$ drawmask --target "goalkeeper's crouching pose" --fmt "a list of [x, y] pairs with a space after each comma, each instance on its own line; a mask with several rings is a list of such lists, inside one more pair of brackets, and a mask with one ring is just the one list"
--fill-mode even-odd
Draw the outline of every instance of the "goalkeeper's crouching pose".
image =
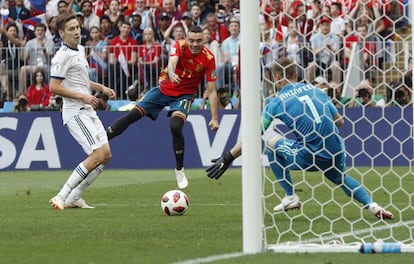
[[[296, 82], [297, 78], [296, 66], [294, 62], [287, 58], [280, 58], [275, 66], [273, 75], [280, 92], [266, 105], [262, 115], [262, 122], [265, 133], [263, 137], [266, 144], [266, 151], [272, 171], [285, 193], [285, 195], [280, 204], [274, 207], [274, 212], [281, 212], [300, 208], [301, 204], [300, 199], [295, 193], [290, 174], [290, 170], [302, 170], [306, 167], [306, 171], [322, 171], [325, 177], [335, 184], [341, 187], [348, 196], [354, 198], [372, 212], [378, 219], [394, 219], [393, 214], [372, 201], [371, 197], [364, 187], [353, 177], [345, 173], [346, 154], [343, 140], [338, 130], [344, 123], [343, 119], [329, 97], [319, 88], [303, 83]], [[241, 155], [242, 143], [237, 143], [229, 152], [225, 152], [220, 158], [211, 161], [215, 163], [206, 169], [207, 175], [211, 178], [217, 179], [221, 177], [233, 160]], [[280, 120], [295, 133], [297, 139], [290, 139], [275, 131], [271, 125], [275, 119]]]

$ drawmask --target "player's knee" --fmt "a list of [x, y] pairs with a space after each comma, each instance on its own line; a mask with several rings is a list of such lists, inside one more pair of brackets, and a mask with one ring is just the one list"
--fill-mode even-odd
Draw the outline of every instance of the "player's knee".
[[173, 135], [177, 135], [182, 133], [182, 131], [184, 124], [185, 121], [184, 120], [181, 116], [173, 116], [170, 121], [170, 128], [171, 132]]

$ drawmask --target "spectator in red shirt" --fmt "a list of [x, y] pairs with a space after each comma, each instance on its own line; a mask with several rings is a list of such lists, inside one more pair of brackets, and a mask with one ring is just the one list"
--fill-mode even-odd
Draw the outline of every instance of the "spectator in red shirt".
[[152, 28], [146, 28], [143, 33], [143, 45], [139, 46], [139, 53], [138, 62], [141, 67], [140, 77], [141, 76], [145, 77], [140, 80], [144, 80], [143, 87], [147, 90], [152, 87], [156, 86], [157, 81], [159, 76], [160, 67], [159, 67], [162, 54], [162, 48], [161, 44], [155, 41], [154, 32]]
[[27, 88], [26, 95], [28, 103], [28, 107], [30, 108], [34, 106], [40, 106], [47, 107], [49, 104], [49, 98], [51, 97], [51, 93], [49, 89], [49, 85], [46, 83], [44, 73], [42, 69], [38, 69], [34, 72], [32, 84]]
[[132, 110], [109, 126], [107, 131], [108, 139], [110, 140], [124, 132], [128, 126], [146, 116], [155, 121], [162, 109], [169, 105], [168, 115], [170, 118], [170, 128], [173, 140], [173, 147], [175, 155], [176, 163], [175, 173], [178, 186], [181, 190], [188, 186], [188, 182], [184, 172], [184, 146], [185, 141], [183, 133], [183, 128], [194, 97], [202, 80], [206, 77], [210, 105], [211, 117], [209, 124], [210, 128], [214, 131], [219, 128], [217, 108], [218, 108], [218, 99], [216, 89], [215, 58], [211, 51], [206, 48], [204, 44], [202, 29], [197, 26], [191, 26], [186, 39], [177, 41], [170, 54], [168, 65], [161, 73], [159, 81], [159, 87], [154, 87], [138, 102]]
[[205, 27], [209, 29], [212, 35], [212, 39], [217, 41], [221, 44], [226, 38], [230, 36], [230, 34], [227, 28], [224, 23], [224, 22], [219, 23], [215, 14], [216, 13], [209, 13], [206, 18], [206, 23]]
[[369, 67], [371, 59], [371, 54], [373, 54], [371, 50], [371, 45], [367, 40], [368, 30], [368, 26], [365, 24], [360, 23], [362, 24], [357, 24], [356, 29], [356, 33], [352, 35], [347, 37], [345, 41], [345, 51], [344, 66], [348, 66], [350, 58], [352, 49], [352, 44], [355, 43], [359, 43], [364, 46], [363, 50], [363, 54], [364, 68], [366, 69]]
[[131, 25], [126, 21], [122, 21], [120, 29], [120, 35], [111, 40], [110, 44], [109, 55], [109, 63], [110, 67], [109, 74], [109, 81], [112, 88], [116, 90], [117, 95], [121, 97], [120, 99], [125, 99], [125, 92], [129, 86], [133, 83], [133, 79], [135, 79], [137, 74], [137, 56], [138, 52], [137, 43], [134, 38], [131, 37], [130, 34]]

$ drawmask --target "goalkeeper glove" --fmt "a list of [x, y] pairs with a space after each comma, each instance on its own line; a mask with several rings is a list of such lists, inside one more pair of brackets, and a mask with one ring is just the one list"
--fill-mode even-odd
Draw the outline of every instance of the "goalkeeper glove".
[[230, 151], [226, 152], [224, 152], [222, 156], [218, 158], [210, 160], [215, 164], [213, 164], [206, 169], [207, 174], [209, 178], [215, 179], [219, 179], [224, 173], [235, 158], [231, 155]]

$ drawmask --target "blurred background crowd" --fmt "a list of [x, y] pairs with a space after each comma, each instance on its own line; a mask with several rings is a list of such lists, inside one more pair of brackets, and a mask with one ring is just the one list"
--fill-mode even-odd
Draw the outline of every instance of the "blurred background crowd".
[[[240, 54], [244, 52], [240, 47], [240, 17], [239, 0], [51, 0], [47, 1], [31, 0], [0, 0], [0, 12], [2, 16], [0, 50], [0, 109], [13, 102], [13, 110], [18, 112], [52, 110], [59, 110], [63, 100], [50, 93], [48, 85], [50, 62], [62, 42], [56, 27], [56, 15], [67, 12], [74, 12], [81, 26], [81, 44], [86, 47], [91, 80], [103, 83], [116, 91], [118, 100], [109, 100], [105, 95], [96, 94], [100, 101], [99, 110], [128, 110], [128, 101], [134, 101], [142, 97], [148, 90], [157, 85], [160, 70], [167, 65], [169, 51], [176, 41], [185, 38], [189, 25], [198, 25], [203, 28], [204, 44], [216, 55], [217, 87], [221, 109], [239, 109], [243, 89], [240, 84], [239, 67]], [[276, 59], [287, 56], [296, 62], [299, 74], [299, 81], [309, 83], [324, 89], [338, 107], [373, 107], [404, 106], [412, 104], [411, 55], [411, 23], [410, 10], [412, 4], [407, 0], [264, 0], [257, 1], [260, 6], [260, 17], [256, 21], [260, 35], [260, 55], [262, 86], [263, 99], [274, 94], [277, 88], [273, 81], [272, 66]], [[209, 104], [202, 84], [193, 103], [193, 109], [207, 109]]]

